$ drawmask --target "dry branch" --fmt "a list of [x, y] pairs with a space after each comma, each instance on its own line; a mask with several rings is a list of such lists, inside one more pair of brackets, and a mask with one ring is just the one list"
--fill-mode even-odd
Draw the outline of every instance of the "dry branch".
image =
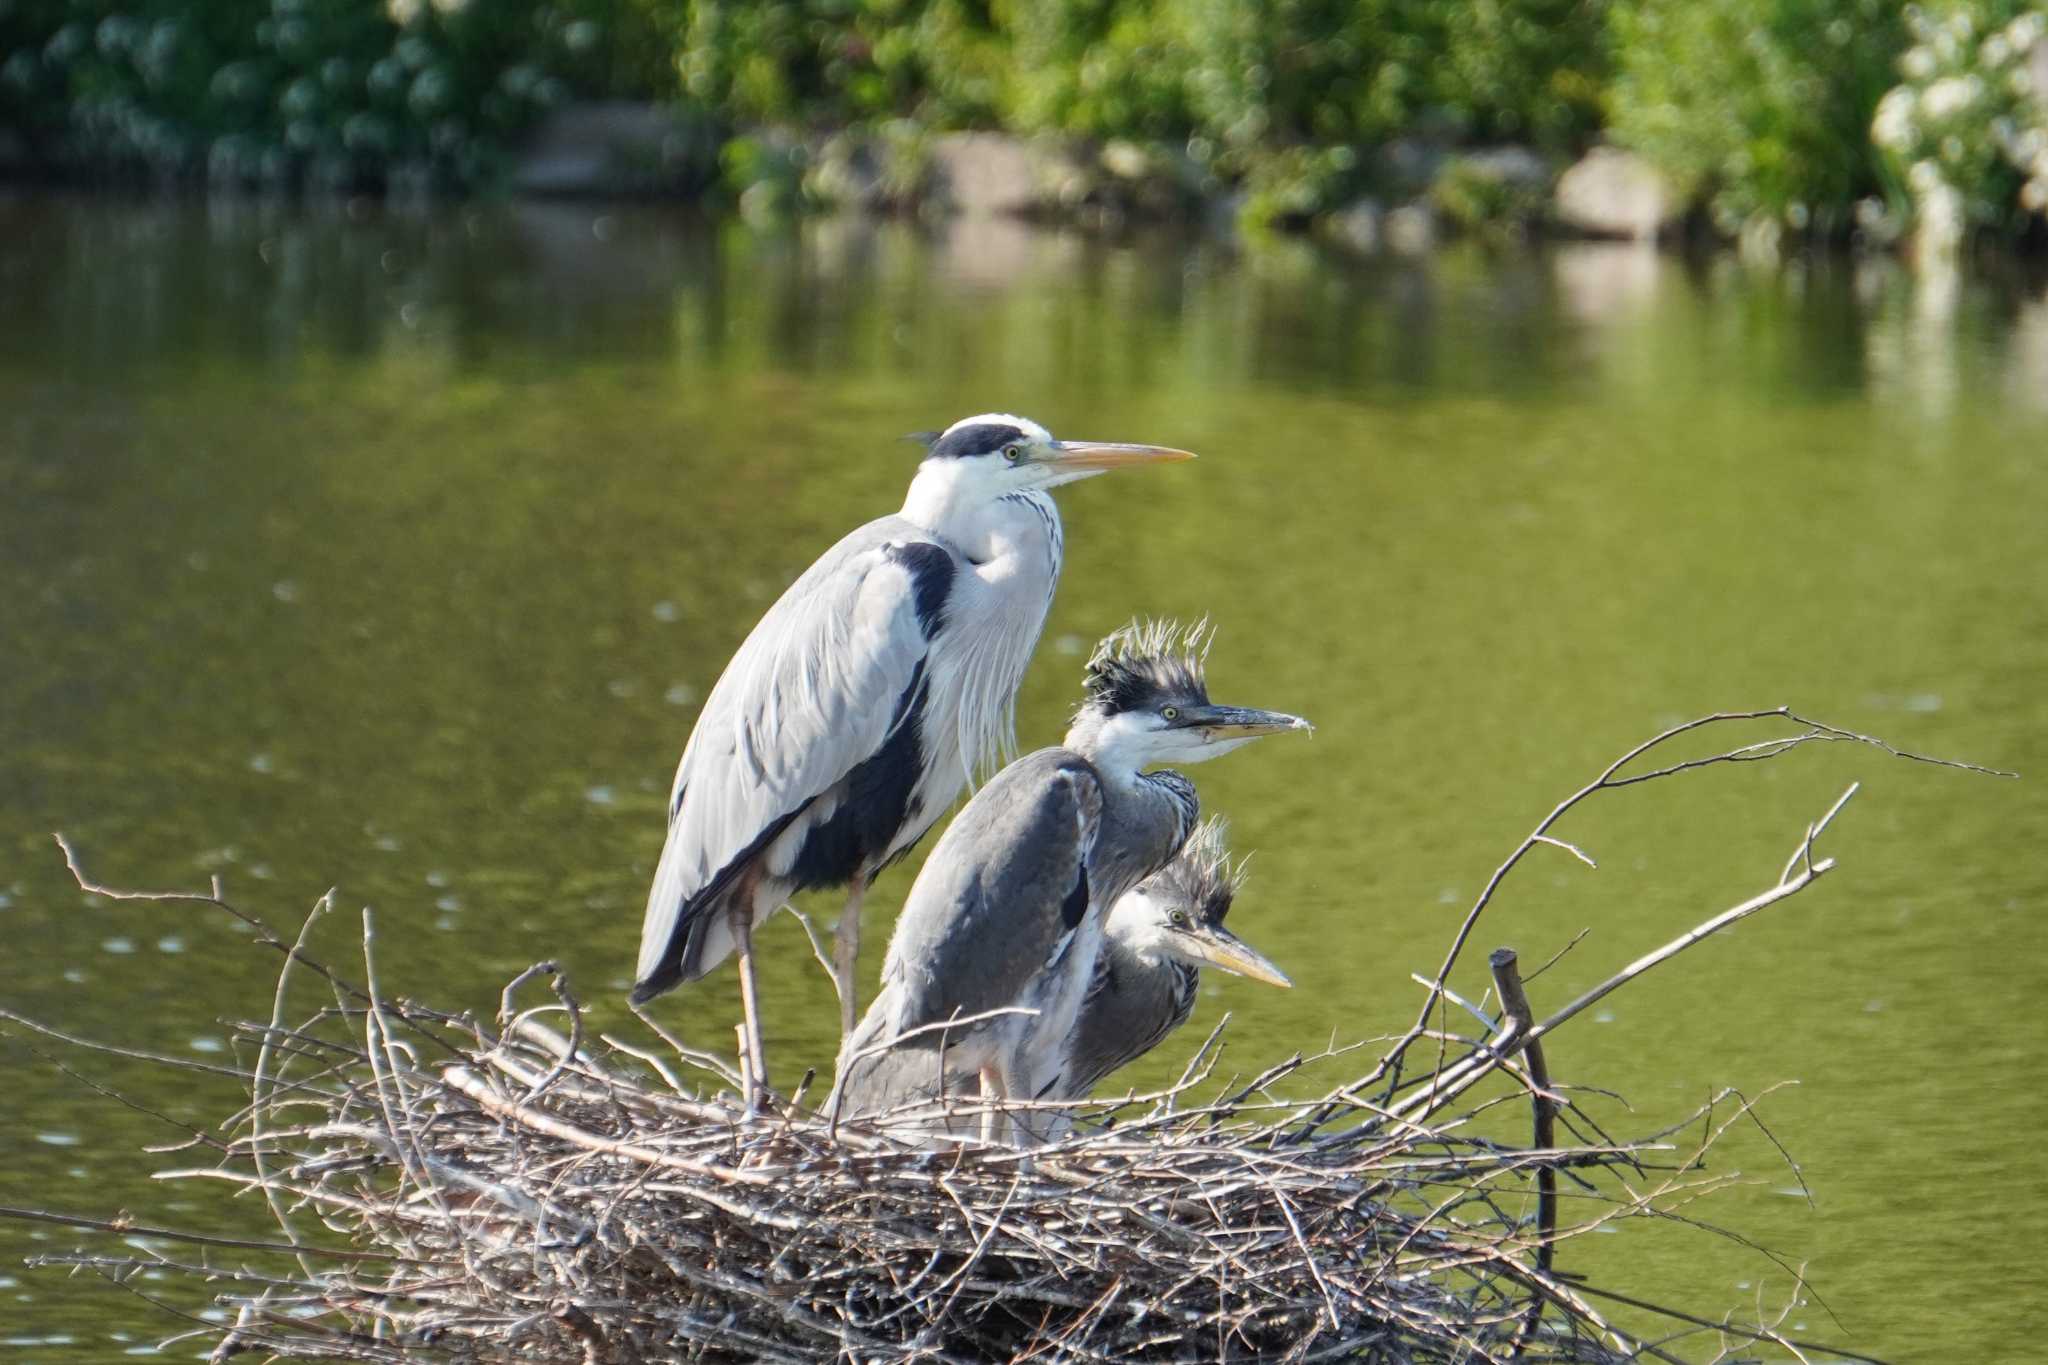
[[[683, 1047], [647, 1019], [653, 1042], [591, 1035], [558, 967], [541, 962], [507, 986], [491, 1023], [387, 999], [376, 984], [374, 923], [364, 914], [360, 985], [309, 956], [310, 921], [293, 940], [211, 891], [137, 894], [98, 886], [59, 839], [80, 886], [120, 898], [207, 904], [232, 914], [285, 959], [267, 1021], [240, 1026], [257, 1043], [245, 1106], [210, 1136], [220, 1164], [162, 1176], [222, 1180], [262, 1192], [281, 1238], [238, 1238], [37, 1210], [0, 1208], [7, 1217], [193, 1248], [187, 1261], [127, 1246], [38, 1259], [100, 1274], [134, 1293], [137, 1271], [166, 1275], [227, 1311], [217, 1325], [165, 1304], [216, 1341], [215, 1359], [254, 1350], [312, 1360], [596, 1363], [688, 1360], [1354, 1360], [1386, 1362], [1671, 1360], [1701, 1333], [1800, 1352], [1760, 1310], [1751, 1324], [1657, 1307], [1556, 1270], [1561, 1245], [1621, 1219], [1673, 1218], [1730, 1181], [1699, 1164], [1752, 1105], [1620, 1141], [1607, 1136], [1553, 1076], [1541, 1042], [1588, 1006], [1725, 927], [1796, 895], [1834, 866], [1814, 849], [1855, 788], [1803, 832], [1777, 881], [1645, 954], [1591, 990], [1539, 1019], [1510, 950], [1492, 956], [1498, 1019], [1451, 993], [1445, 981], [1485, 909], [1527, 852], [1547, 844], [1596, 866], [1588, 852], [1553, 832], [1564, 815], [1595, 793], [1725, 763], [1765, 761], [1814, 742], [1853, 742], [1911, 759], [1881, 741], [1777, 710], [1707, 716], [1641, 744], [1552, 811], [1495, 872], [1457, 932], [1416, 1022], [1360, 1076], [1356, 1043], [1284, 1060], [1247, 1081], [1219, 1076], [1221, 1024], [1166, 1089], [1093, 1105], [1061, 1142], [1034, 1150], [903, 1142], [916, 1112], [858, 1125], [784, 1101], [750, 1114], [739, 1067]], [[1712, 755], [1631, 771], [1663, 743], [1714, 725], [1776, 720], [1795, 729]], [[1528, 1146], [1490, 1138], [1489, 1110], [1524, 1095], [1533, 1109]], [[308, 1020], [290, 1018], [293, 969], [320, 976], [331, 996]], [[193, 1064], [78, 1038], [0, 1011], [52, 1039], [179, 1067]], [[544, 975], [553, 1000], [521, 1010], [519, 991]], [[1452, 1029], [1453, 1000], [1480, 1022], [1470, 1040]], [[1424, 1039], [1437, 1059], [1419, 1075], [1404, 1059]], [[1624, 1304], [1632, 1323], [1611, 1319], [1594, 1301]]]

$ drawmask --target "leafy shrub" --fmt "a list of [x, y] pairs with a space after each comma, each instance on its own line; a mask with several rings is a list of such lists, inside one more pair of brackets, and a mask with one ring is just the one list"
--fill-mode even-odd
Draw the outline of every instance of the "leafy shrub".
[[939, 126], [985, 119], [995, 108], [1003, 58], [985, 5], [968, 0], [689, 0], [677, 59], [686, 96], [739, 122], [799, 122], [837, 125], [884, 117], [915, 116]]
[[1683, 192], [1705, 196], [1718, 224], [1729, 232], [1752, 220], [1827, 230], [1845, 220], [1850, 204], [1880, 186], [1880, 166], [1866, 134], [1877, 101], [1891, 83], [1892, 62], [1904, 44], [1904, 16], [1893, 0], [1616, 0], [1611, 12], [1617, 72], [1610, 99], [1611, 135], [1658, 163]]
[[1101, 137], [1180, 138], [1194, 132], [1198, 123], [1188, 102], [1189, 51], [1170, 0], [1046, 0], [1015, 6], [1003, 28], [1008, 48], [1003, 109], [1010, 125], [1028, 132], [1061, 132]]
[[1871, 125], [1871, 138], [1910, 197], [1921, 244], [1938, 251], [1953, 250], [1972, 225], [2010, 231], [2048, 210], [2048, 91], [2034, 89], [2034, 55], [2048, 45], [2048, 18], [2038, 9], [2002, 0], [1957, 0], [1934, 11], [1909, 10], [1911, 45], [1898, 62], [1903, 81], [1882, 97]]
[[0, 0], [0, 106], [47, 157], [73, 165], [177, 177], [203, 174], [219, 181], [285, 183], [307, 178], [339, 186], [381, 181], [397, 169], [464, 184], [487, 177], [510, 136], [534, 116], [582, 89], [654, 88], [667, 78], [665, 63], [647, 59], [656, 12], [616, 0], [390, 0], [386, 7], [345, 0], [115, 0]]

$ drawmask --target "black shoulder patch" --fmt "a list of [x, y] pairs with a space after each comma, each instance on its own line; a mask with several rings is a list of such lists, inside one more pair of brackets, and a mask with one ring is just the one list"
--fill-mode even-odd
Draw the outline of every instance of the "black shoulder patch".
[[954, 429], [942, 435], [928, 447], [928, 458], [956, 458], [994, 453], [1007, 443], [1027, 440], [1026, 434], [1018, 427], [1002, 423], [980, 423]]
[[1063, 925], [1069, 932], [1077, 929], [1086, 913], [1090, 900], [1086, 869], [1084, 866], [1079, 873], [1075, 885], [1063, 902], [1061, 908]]
[[884, 550], [890, 559], [902, 565], [911, 577], [914, 595], [914, 606], [920, 627], [928, 640], [944, 625], [944, 611], [956, 571], [952, 556], [942, 547], [928, 541], [891, 542]]

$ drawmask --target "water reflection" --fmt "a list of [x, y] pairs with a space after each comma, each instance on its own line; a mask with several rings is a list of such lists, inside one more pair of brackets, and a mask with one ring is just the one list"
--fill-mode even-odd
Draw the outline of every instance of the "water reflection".
[[[1546, 255], [1459, 253], [1344, 261], [1291, 241], [1250, 254], [1227, 242], [1138, 236], [1122, 243], [980, 218], [951, 229], [842, 217], [768, 236], [649, 207], [526, 204], [462, 208], [324, 200], [294, 210], [266, 200], [130, 203], [0, 199], [0, 276], [20, 325], [0, 337], [0, 356], [61, 355], [75, 381], [149, 359], [202, 355], [264, 365], [393, 351], [433, 374], [574, 358], [668, 354], [684, 364], [752, 368], [767, 360], [800, 374], [888, 381], [910, 360], [1093, 395], [1162, 384], [1197, 393], [1229, 377], [1388, 396], [1440, 384], [1494, 393], [1556, 392], [1603, 381], [1631, 388], [1690, 350], [1700, 368], [1743, 367], [1763, 379], [1831, 363], [1838, 381], [1939, 419], [1960, 396], [1983, 346], [2019, 401], [2040, 402], [2042, 284], [2008, 286], [1946, 270], [1906, 273], [1888, 258], [1790, 262], [1768, 269], [1725, 255], [1702, 268], [1634, 245], [1570, 245]], [[1046, 293], [1115, 299], [1081, 326]], [[2017, 316], [1994, 328], [1966, 325], [1990, 310]]]

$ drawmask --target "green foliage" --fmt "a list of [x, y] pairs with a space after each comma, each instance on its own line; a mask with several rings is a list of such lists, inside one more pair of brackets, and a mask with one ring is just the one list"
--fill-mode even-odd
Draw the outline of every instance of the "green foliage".
[[1318, 215], [1340, 207], [1363, 189], [1363, 175], [1356, 152], [1347, 146], [1292, 146], [1252, 160], [1245, 175], [1245, 195], [1239, 216], [1240, 224], [1253, 232], [1304, 224]]
[[988, 119], [997, 105], [1004, 56], [985, 6], [970, 0], [689, 0], [677, 59], [685, 95], [739, 122], [793, 122], [837, 126], [876, 118], [915, 116], [938, 127]]
[[1003, 68], [1003, 111], [1014, 128], [1030, 132], [1060, 132], [1099, 137], [1183, 138], [1198, 126], [1188, 98], [1190, 54], [1180, 35], [1173, 0], [1017, 0], [1007, 11], [1002, 29], [1010, 51]]
[[1617, 73], [1610, 99], [1612, 136], [1652, 158], [1688, 193], [1705, 195], [1724, 231], [1759, 218], [1799, 228], [1830, 225], [1879, 184], [1879, 165], [1865, 134], [1878, 99], [1891, 82], [1892, 62], [1903, 45], [1903, 16], [1894, 0], [1616, 0], [1611, 12]]
[[387, 6], [336, 0], [0, 0], [0, 112], [28, 131], [40, 150], [62, 163], [175, 177], [203, 174], [222, 182], [292, 183], [305, 178], [338, 186], [380, 182], [398, 169], [445, 181], [472, 183], [488, 177], [509, 137], [537, 114], [580, 91], [659, 88], [666, 64], [648, 59], [656, 11], [635, 0], [391, 0]]
[[1581, 141], [1597, 130], [1609, 65], [1605, 0], [1405, 0], [1395, 28], [1405, 36], [1405, 62], [1423, 75], [1426, 104], [1455, 118], [1461, 133], [1478, 140], [1512, 140], [1559, 148]]
[[1592, 129], [1605, 59], [1604, 0], [1135, 0], [1019, 0], [987, 5], [965, 0], [691, 0], [679, 61], [688, 94], [741, 120], [836, 125], [884, 117], [913, 116], [934, 127], [1000, 122], [1013, 128], [1104, 137], [1198, 139], [1222, 151], [1382, 139], [1427, 116], [1471, 136], [1567, 141]]
[[1397, 200], [1423, 193], [1454, 224], [1530, 221], [1548, 185], [1452, 151], [1495, 142], [1536, 146], [1554, 162], [1602, 132], [1649, 155], [1728, 230], [1841, 226], [1852, 213], [1880, 236], [1905, 223], [2015, 226], [2048, 209], [2048, 116], [2027, 72], [2044, 18], [2038, 0], [1938, 0], [1925, 12], [1887, 0], [0, 0], [0, 118], [56, 164], [263, 184], [486, 181], [524, 125], [569, 97], [680, 97], [727, 137], [721, 179], [754, 212], [770, 216], [823, 203], [911, 204], [928, 178], [928, 133], [967, 126], [1090, 138], [1142, 162], [1170, 159], [1174, 186], [1240, 187], [1250, 224], [1300, 223], [1368, 193]]
[[1452, 156], [1439, 170], [1429, 189], [1429, 202], [1449, 222], [1468, 232], [1513, 236], [1542, 221], [1547, 211], [1553, 177], [1545, 167], [1502, 164], [1505, 158], [1476, 155]]
[[2048, 92], [2034, 88], [2042, 52], [2048, 49], [2048, 14], [2013, 0], [1953, 0], [1932, 9], [1908, 11], [1912, 43], [1897, 64], [1903, 79], [1879, 101], [1870, 133], [1898, 183], [1906, 186], [1922, 244], [1937, 250], [1954, 249], [1972, 226], [2014, 231], [2048, 210]]

